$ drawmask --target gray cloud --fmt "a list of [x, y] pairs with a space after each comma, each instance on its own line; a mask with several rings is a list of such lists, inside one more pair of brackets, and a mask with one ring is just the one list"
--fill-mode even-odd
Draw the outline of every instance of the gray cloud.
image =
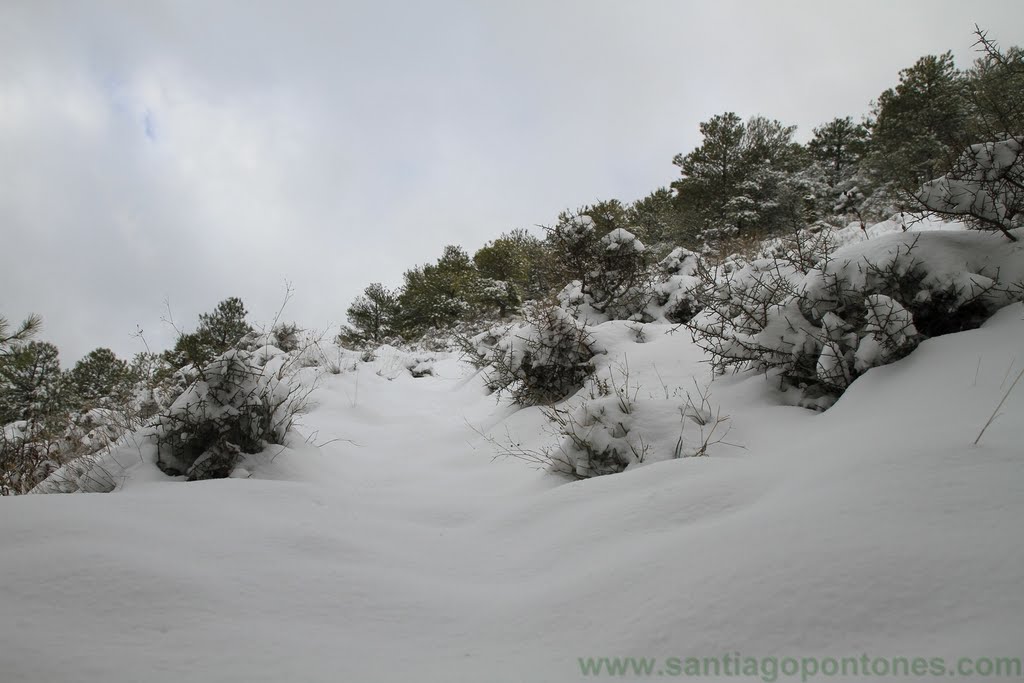
[[297, 289], [288, 316], [313, 327], [341, 322], [347, 303], [371, 280], [397, 284], [405, 267], [437, 257], [445, 243], [458, 242], [472, 250], [506, 229], [549, 222], [560, 209], [603, 198], [634, 199], [674, 178], [671, 156], [699, 143], [697, 123], [722, 110], [766, 114], [800, 126], [801, 134], [836, 115], [858, 115], [919, 56], [953, 49], [961, 66], [971, 60], [971, 30], [977, 21], [1006, 45], [1024, 43], [1024, 6], [1014, 2], [858, 3], [854, 9], [817, 2], [749, 3], [622, 2], [250, 3], [167, 2], [4, 3], [0, 10], [0, 217], [0, 312], [13, 319], [34, 310], [46, 317], [45, 337], [60, 345], [66, 363], [102, 344], [126, 355], [142, 348], [130, 335], [140, 324], [155, 347], [169, 343], [172, 333], [159, 323], [165, 296], [184, 326], [225, 296], [241, 295], [256, 318], [269, 318], [280, 303], [285, 278]]

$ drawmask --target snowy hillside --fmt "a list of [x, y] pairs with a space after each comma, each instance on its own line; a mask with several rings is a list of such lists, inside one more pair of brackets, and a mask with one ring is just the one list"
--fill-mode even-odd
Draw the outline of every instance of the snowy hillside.
[[0, 210], [0, 683], [570, 683], [601, 679], [800, 682], [1024, 680], [1024, 2], [841, 5], [819, 2], [504, 3], [42, 2], [0, 0], [0, 162], [8, 159]]
[[648, 463], [616, 475], [575, 482], [537, 470], [516, 458], [495, 458], [496, 444], [538, 449], [555, 442], [538, 407], [515, 410], [484, 392], [482, 375], [452, 355], [436, 354], [429, 363], [385, 346], [371, 362], [356, 362], [325, 378], [296, 438], [254, 463], [249, 478], [185, 483], [167, 478], [141, 454], [114, 494], [26, 496], [2, 500], [0, 667], [3, 681], [583, 681], [580, 657], [773, 657], [944, 657], [952, 668], [959, 657], [1018, 657], [1024, 625], [1024, 552], [1020, 530], [1024, 392], [1012, 393], [977, 446], [971, 444], [1023, 364], [1024, 307], [1014, 303], [977, 330], [927, 340], [906, 359], [867, 372], [824, 414], [799, 408], [768, 379], [748, 374], [720, 377], [710, 384], [710, 401], [732, 425], [726, 442], [710, 446], [709, 457], [670, 458], [680, 427], [681, 397], [711, 380], [703, 352], [672, 325], [608, 322], [593, 330], [608, 352], [596, 359], [596, 375], [617, 377], [627, 366], [636, 409], [633, 432], [647, 434]]

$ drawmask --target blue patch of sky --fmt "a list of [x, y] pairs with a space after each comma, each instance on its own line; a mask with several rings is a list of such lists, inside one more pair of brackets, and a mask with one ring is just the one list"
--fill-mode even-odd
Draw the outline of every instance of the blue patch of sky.
[[152, 111], [148, 109], [146, 109], [142, 117], [143, 129], [146, 136], [150, 141], [156, 141], [157, 135], [157, 130], [156, 125]]
[[134, 119], [141, 124], [142, 131], [147, 139], [151, 142], [156, 142], [158, 135], [158, 128], [154, 113], [148, 108], [144, 110], [139, 118], [135, 116], [139, 103], [134, 100], [127, 80], [120, 76], [108, 72], [101, 74], [97, 74], [99, 86], [105, 95], [112, 111], [126, 123]]

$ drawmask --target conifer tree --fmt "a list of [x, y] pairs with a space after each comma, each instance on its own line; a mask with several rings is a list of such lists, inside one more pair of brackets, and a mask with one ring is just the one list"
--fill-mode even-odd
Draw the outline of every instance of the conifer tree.
[[60, 412], [64, 406], [64, 385], [58, 357], [58, 349], [51, 343], [32, 341], [15, 347], [0, 361], [0, 425], [17, 420], [44, 421]]
[[129, 389], [131, 378], [128, 362], [120, 359], [109, 348], [97, 348], [78, 361], [68, 374], [69, 392], [76, 402], [81, 406], [91, 405], [103, 398], [123, 398]]
[[891, 182], [901, 189], [913, 192], [924, 182], [943, 174], [967, 144], [968, 103], [965, 79], [956, 68], [951, 52], [937, 56], [931, 55], [920, 58], [914, 65], [900, 72], [898, 85], [882, 93], [876, 105], [871, 133], [871, 166], [881, 180]]
[[345, 312], [350, 325], [342, 330], [342, 340], [352, 344], [361, 345], [370, 343], [379, 345], [388, 337], [398, 334], [395, 327], [399, 310], [398, 294], [388, 289], [380, 283], [372, 283], [364, 289], [363, 294], [357, 297]]

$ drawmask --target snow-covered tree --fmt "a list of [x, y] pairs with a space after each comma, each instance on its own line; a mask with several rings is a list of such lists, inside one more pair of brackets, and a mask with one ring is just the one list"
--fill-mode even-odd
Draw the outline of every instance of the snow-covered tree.
[[681, 169], [682, 179], [673, 183], [681, 210], [692, 215], [702, 224], [701, 231], [705, 237], [771, 233], [804, 221], [804, 190], [799, 187], [806, 179], [797, 182], [798, 174], [806, 165], [806, 156], [801, 146], [793, 141], [795, 126], [787, 126], [765, 117], [755, 116], [744, 122], [736, 114], [728, 112], [699, 125], [704, 138], [702, 145], [686, 155], [677, 155], [672, 162]]
[[584, 284], [588, 283], [596, 268], [598, 256], [598, 241], [600, 237], [594, 220], [581, 210], [577, 212], [563, 212], [555, 226], [549, 229], [547, 238], [552, 250], [559, 273], [561, 282], [577, 280]]
[[651, 297], [651, 284], [647, 266], [645, 245], [631, 232], [619, 227], [600, 239], [596, 270], [585, 292], [587, 303], [595, 310], [613, 319], [630, 319], [642, 315]]
[[517, 295], [526, 300], [543, 298], [554, 285], [550, 280], [551, 273], [550, 252], [543, 241], [521, 229], [516, 229], [502, 235], [479, 249], [472, 257], [480, 277], [494, 281], [508, 283], [517, 290]]

